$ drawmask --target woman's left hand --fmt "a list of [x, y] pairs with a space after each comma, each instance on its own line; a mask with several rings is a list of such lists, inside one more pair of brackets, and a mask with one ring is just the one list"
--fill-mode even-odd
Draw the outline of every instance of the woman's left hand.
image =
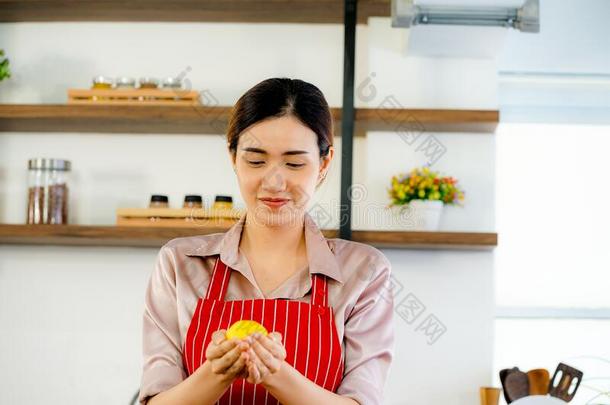
[[286, 357], [286, 351], [282, 341], [282, 335], [277, 332], [273, 332], [266, 336], [256, 333], [250, 336], [251, 346], [247, 351], [248, 355], [246, 362], [246, 368], [248, 372], [247, 381], [253, 384], [260, 384], [279, 371], [282, 364]]

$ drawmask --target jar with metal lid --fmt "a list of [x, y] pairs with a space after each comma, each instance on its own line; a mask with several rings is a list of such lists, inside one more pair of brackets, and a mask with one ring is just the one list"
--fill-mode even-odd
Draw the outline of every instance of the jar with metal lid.
[[180, 98], [177, 93], [183, 91], [181, 79], [176, 77], [168, 77], [163, 80], [162, 85], [162, 89], [167, 91], [171, 91], [174, 92], [175, 97], [174, 98], [175, 100], [179, 100]]
[[97, 76], [93, 78], [93, 82], [92, 89], [111, 89], [114, 83], [113, 79], [107, 76]]
[[118, 89], [134, 89], [135, 87], [136, 80], [134, 78], [130, 77], [119, 77], [116, 81], [115, 88]]
[[171, 90], [178, 90], [182, 89], [182, 83], [180, 78], [174, 77], [168, 77], [163, 80], [162, 84], [162, 88], [164, 89]]
[[143, 77], [139, 79], [139, 88], [142, 89], [157, 89], [159, 85], [159, 81], [157, 78], [151, 77]]
[[[157, 78], [151, 77], [143, 77], [139, 79], [139, 89], [143, 90], [158, 89], [159, 84], [159, 80]], [[149, 96], [140, 96], [137, 98], [141, 101], [148, 100], [155, 100], [155, 97]]]
[[42, 158], [35, 158], [28, 161], [28, 197], [27, 220], [27, 224], [68, 224], [68, 176], [71, 169], [71, 164], [69, 160]]
[[202, 196], [200, 195], [186, 195], [184, 199], [183, 208], [203, 208], [203, 203]]
[[213, 204], [213, 209], [227, 209], [229, 210], [233, 208], [233, 203], [232, 198], [231, 196], [221, 195], [215, 195], [215, 200]]
[[[130, 77], [119, 77], [116, 81], [115, 85], [115, 89], [118, 90], [135, 90], [136, 81], [134, 78]], [[126, 100], [138, 100], [138, 97], [130, 97], [128, 96], [126, 97], [122, 95], [119, 99]]]
[[[93, 82], [92, 89], [101, 90], [111, 90], [114, 84], [114, 79], [107, 76], [100, 76], [93, 77]], [[106, 100], [107, 97], [94, 96], [90, 98], [95, 101], [98, 100]]]

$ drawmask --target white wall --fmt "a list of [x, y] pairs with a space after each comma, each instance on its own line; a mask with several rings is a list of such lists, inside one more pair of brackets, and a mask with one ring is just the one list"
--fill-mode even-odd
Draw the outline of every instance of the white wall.
[[610, 32], [610, 28], [607, 23], [607, 17], [610, 12], [610, 3], [604, 0], [540, 0], [541, 11], [540, 15], [541, 29], [538, 35], [529, 35], [514, 31], [508, 32], [504, 51], [498, 60], [500, 69], [504, 71], [576, 74], [589, 74], [610, 73]]
[[[140, 375], [140, 321], [144, 288], [158, 250], [143, 248], [0, 246], [0, 346], [1, 403], [126, 403], [138, 386]], [[67, 87], [85, 88], [94, 74], [174, 76], [191, 66], [188, 76], [195, 90], [207, 89], [224, 105], [232, 104], [247, 89], [266, 77], [287, 76], [311, 81], [320, 87], [333, 107], [341, 104], [343, 27], [330, 25], [164, 24], [29, 23], [25, 24], [0, 24], [0, 41], [10, 58], [14, 78], [0, 85], [0, 103], [64, 103]], [[83, 224], [113, 224], [116, 207], [145, 205], [151, 193], [168, 193], [172, 206], [178, 206], [185, 193], [200, 193], [208, 197], [225, 192], [240, 197], [220, 136], [171, 135], [4, 133], [0, 137], [0, 222], [23, 223], [25, 216], [27, 159], [40, 154], [73, 160], [71, 222]], [[491, 384], [493, 295], [493, 253], [489, 251], [428, 251], [387, 249], [399, 289], [396, 298], [397, 305], [412, 292], [427, 308], [421, 319], [410, 325], [396, 315], [396, 355], [387, 389], [387, 404], [438, 404], [470, 405], [478, 401], [478, 386]], [[376, 107], [389, 95], [405, 107], [496, 109], [496, 69], [493, 61], [405, 56], [405, 32], [389, 29], [389, 19], [373, 19], [368, 27], [358, 27], [356, 105]], [[447, 230], [493, 231], [495, 137], [481, 134], [434, 134], [447, 150], [433, 167], [458, 177], [466, 190], [466, 208], [449, 208], [441, 226]], [[392, 175], [424, 163], [427, 158], [393, 133], [376, 133], [355, 142], [354, 180], [366, 190], [361, 206], [387, 205], [385, 189]], [[327, 226], [337, 225], [340, 163], [335, 161], [328, 180], [316, 197], [321, 206], [327, 206], [334, 218]], [[432, 346], [417, 324], [432, 314], [448, 329]], [[370, 226], [361, 216], [354, 217], [355, 229]]]

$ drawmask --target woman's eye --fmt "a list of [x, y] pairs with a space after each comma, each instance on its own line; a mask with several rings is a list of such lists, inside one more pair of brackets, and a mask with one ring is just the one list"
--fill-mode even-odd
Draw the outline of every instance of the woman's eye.
[[287, 163], [288, 166], [296, 168], [304, 166], [305, 164], [288, 163]]
[[259, 165], [264, 163], [264, 161], [248, 161], [249, 164], [254, 165]]

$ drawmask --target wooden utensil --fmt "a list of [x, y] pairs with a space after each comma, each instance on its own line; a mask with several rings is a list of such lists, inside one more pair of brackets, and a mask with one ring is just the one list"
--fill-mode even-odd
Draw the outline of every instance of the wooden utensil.
[[[550, 381], [548, 390], [550, 395], [563, 400], [569, 402], [573, 399], [582, 379], [583, 373], [580, 371], [563, 363], [559, 363], [553, 377]], [[575, 384], [573, 391], [569, 389]]]
[[549, 387], [550, 377], [548, 370], [544, 369], [534, 369], [527, 372], [529, 383], [529, 395], [544, 395], [548, 394]]
[[501, 389], [493, 387], [480, 387], [480, 395], [481, 405], [499, 405], [499, 400]]
[[528, 396], [530, 392], [530, 388], [529, 379], [527, 378], [527, 374], [517, 368], [516, 370], [511, 370], [506, 376], [504, 383], [504, 393], [506, 398], [507, 396], [506, 402], [510, 404], [514, 400]]
[[[504, 369], [500, 370], [499, 375], [501, 383], [503, 388], [505, 388], [505, 381], [508, 374], [513, 371], [517, 371], [519, 369], [516, 367], [511, 368], [513, 369]], [[504, 394], [505, 402], [509, 403], [509, 398], [505, 389], [503, 390]]]

